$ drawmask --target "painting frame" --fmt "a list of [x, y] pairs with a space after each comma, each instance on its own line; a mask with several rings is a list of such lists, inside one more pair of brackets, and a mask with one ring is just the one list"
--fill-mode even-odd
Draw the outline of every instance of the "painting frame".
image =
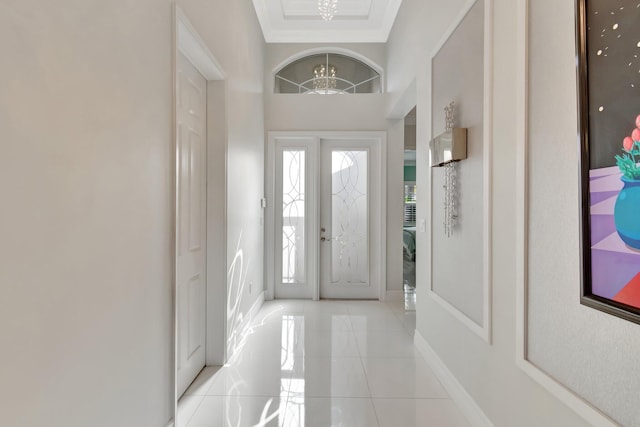
[[[591, 188], [594, 169], [591, 157], [596, 148], [596, 144], [601, 143], [602, 138], [596, 138], [591, 131], [595, 120], [599, 120], [593, 109], [590, 90], [596, 82], [590, 79], [602, 79], [602, 72], [596, 75], [591, 72], [589, 61], [589, 45], [591, 38], [595, 38], [595, 31], [589, 34], [591, 30], [588, 13], [588, 3], [595, 0], [575, 0], [576, 16], [576, 55], [578, 106], [578, 131], [579, 153], [580, 187], [580, 211], [581, 286], [580, 302], [584, 305], [635, 323], [640, 324], [640, 306], [630, 305], [599, 294], [594, 289], [594, 272], [593, 259], [595, 251], [592, 243], [594, 232], [592, 221], [592, 210], [593, 206]], [[617, 23], [610, 28], [617, 29]], [[597, 27], [599, 37], [603, 37]], [[602, 50], [598, 50], [597, 55], [601, 55]], [[604, 111], [602, 105], [598, 111]], [[640, 109], [634, 113], [640, 114]], [[606, 84], [604, 80], [599, 84]]]

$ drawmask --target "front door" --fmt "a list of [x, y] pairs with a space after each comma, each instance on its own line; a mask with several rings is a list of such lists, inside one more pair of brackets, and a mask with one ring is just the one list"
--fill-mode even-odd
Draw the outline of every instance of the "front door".
[[275, 298], [379, 299], [380, 295], [383, 257], [383, 237], [385, 228], [383, 223], [382, 186], [381, 137], [361, 137], [327, 138], [304, 135], [299, 137], [276, 137], [271, 140], [274, 195], [274, 262]]
[[376, 257], [377, 253], [375, 244], [379, 247], [381, 231], [380, 222], [380, 192], [379, 145], [367, 140], [323, 140], [321, 144], [320, 247], [320, 297], [335, 299], [379, 299], [379, 276], [378, 263], [385, 261]]
[[176, 292], [177, 326], [177, 391], [179, 397], [186, 389], [205, 365], [206, 301], [206, 270], [205, 266], [206, 254], [206, 80], [181, 53], [178, 59], [177, 110], [177, 202], [176, 234], [177, 254], [176, 276], [177, 286]]

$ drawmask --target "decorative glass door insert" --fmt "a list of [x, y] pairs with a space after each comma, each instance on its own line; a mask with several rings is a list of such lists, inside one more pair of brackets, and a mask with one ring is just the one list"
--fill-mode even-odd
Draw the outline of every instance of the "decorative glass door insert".
[[320, 146], [321, 155], [320, 170], [320, 250], [319, 293], [321, 298], [354, 299], [379, 299], [379, 267], [378, 262], [379, 252], [381, 233], [381, 207], [380, 144], [375, 141], [363, 139], [322, 139]]
[[317, 235], [313, 234], [315, 230], [316, 188], [314, 175], [317, 170], [313, 159], [317, 158], [315, 145], [311, 139], [295, 138], [277, 141], [274, 145], [273, 158], [275, 167], [273, 171], [274, 185], [274, 226], [273, 276], [275, 280], [274, 296], [278, 298], [312, 298], [314, 290], [317, 286], [316, 269], [313, 259], [317, 256]]
[[282, 282], [288, 284], [305, 283], [305, 223], [306, 219], [305, 210], [305, 150], [287, 150], [282, 151], [282, 237]]
[[309, 298], [379, 299], [383, 264], [384, 208], [382, 184], [382, 143], [378, 133], [371, 137], [334, 139], [302, 135], [285, 135], [271, 138], [268, 154], [269, 163], [273, 167], [268, 172], [268, 197], [273, 201], [268, 210], [267, 242], [271, 242], [272, 251], [267, 253], [267, 274], [272, 278], [274, 298]]
[[345, 283], [369, 283], [368, 218], [368, 151], [354, 151], [334, 150], [331, 155], [331, 204], [332, 208], [330, 224], [331, 236], [331, 280], [332, 284]]

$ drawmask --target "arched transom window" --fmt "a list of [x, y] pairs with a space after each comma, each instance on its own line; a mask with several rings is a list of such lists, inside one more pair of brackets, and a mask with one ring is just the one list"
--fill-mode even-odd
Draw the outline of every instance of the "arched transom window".
[[371, 67], [363, 62], [348, 56], [331, 53], [323, 53], [307, 56], [297, 60], [283, 67], [275, 76], [275, 93], [289, 94], [293, 93], [306, 94], [347, 94], [370, 93], [382, 93], [381, 75]]

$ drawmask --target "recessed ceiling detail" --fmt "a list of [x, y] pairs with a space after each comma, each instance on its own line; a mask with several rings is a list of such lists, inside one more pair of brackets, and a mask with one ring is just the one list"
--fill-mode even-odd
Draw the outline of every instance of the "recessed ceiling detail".
[[[284, 19], [298, 19], [302, 18], [313, 19], [317, 19], [319, 15], [318, 10], [318, 0], [281, 0], [281, 5]], [[367, 19], [370, 13], [372, 0], [338, 0], [338, 12], [334, 19], [347, 18], [352, 18]]]
[[252, 0], [267, 44], [269, 43], [386, 43], [402, 0], [338, 0], [338, 11], [331, 21], [322, 20], [318, 8], [318, 0]]

